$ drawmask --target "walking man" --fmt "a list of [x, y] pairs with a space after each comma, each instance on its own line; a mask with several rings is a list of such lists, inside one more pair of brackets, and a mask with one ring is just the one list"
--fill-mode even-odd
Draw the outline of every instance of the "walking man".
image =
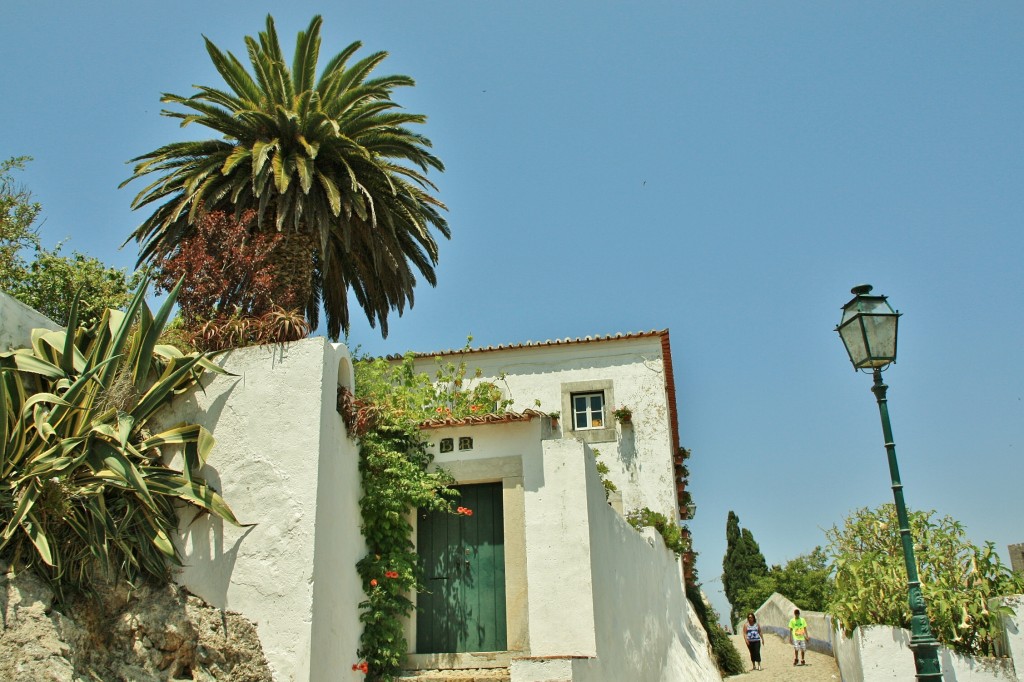
[[806, 665], [805, 658], [807, 646], [807, 623], [800, 615], [799, 609], [794, 609], [794, 616], [788, 624], [794, 649], [794, 666], [799, 665]]

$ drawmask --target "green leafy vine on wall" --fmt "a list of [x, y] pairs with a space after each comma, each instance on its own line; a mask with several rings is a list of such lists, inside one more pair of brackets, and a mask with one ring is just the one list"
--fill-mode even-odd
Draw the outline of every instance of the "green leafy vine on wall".
[[416, 509], [472, 514], [472, 510], [452, 507], [457, 493], [450, 486], [455, 482], [444, 469], [428, 470], [433, 458], [419, 425], [428, 420], [442, 418], [458, 419], [481, 414], [506, 412], [511, 402], [494, 383], [481, 381], [481, 372], [477, 369], [468, 380], [465, 360], [457, 363], [437, 361], [438, 369], [434, 378], [415, 369], [415, 356], [409, 352], [398, 364], [381, 358], [356, 361], [356, 396], [341, 395], [342, 411], [349, 433], [358, 438], [360, 446], [360, 471], [363, 495], [360, 501], [361, 529], [369, 552], [356, 564], [367, 597], [360, 605], [360, 619], [364, 627], [353, 670], [363, 671], [371, 681], [392, 681], [399, 672], [402, 658], [408, 650], [402, 622], [415, 610], [409, 595], [425, 590], [412, 537], [411, 515]]

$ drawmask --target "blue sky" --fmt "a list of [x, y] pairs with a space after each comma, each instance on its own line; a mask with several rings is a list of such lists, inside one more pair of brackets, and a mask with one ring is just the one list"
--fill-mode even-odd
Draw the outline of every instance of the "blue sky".
[[401, 105], [430, 116], [425, 132], [449, 170], [436, 178], [454, 236], [442, 245], [437, 288], [419, 287], [414, 308], [392, 322], [387, 340], [356, 316], [351, 342], [372, 354], [461, 347], [468, 333], [481, 345], [670, 328], [683, 443], [693, 450], [691, 488], [699, 509], [693, 527], [701, 578], [717, 604], [727, 511], [734, 509], [772, 563], [782, 563], [825, 542], [823, 531], [857, 507], [892, 501], [871, 377], [853, 373], [834, 328], [852, 285], [869, 281], [902, 312], [899, 362], [885, 375], [907, 504], [958, 518], [976, 543], [992, 539], [1006, 561], [1006, 544], [1024, 541], [1017, 505], [1024, 466], [1023, 239], [1024, 207], [1024, 5], [1013, 2], [541, 2], [268, 3], [255, 1], [78, 3], [8, 0], [0, 8], [0, 158], [25, 154], [36, 158], [20, 178], [44, 205], [42, 237], [123, 267], [134, 264], [134, 245], [118, 248], [142, 218], [128, 206], [138, 187], [116, 188], [130, 173], [125, 161], [170, 141], [205, 135], [160, 116], [160, 93], [192, 94], [191, 84], [219, 85], [200, 35], [242, 56], [242, 36], [260, 31], [267, 11], [273, 12], [287, 52], [314, 12], [325, 15], [322, 60], [358, 38], [369, 51], [389, 50], [382, 71], [412, 75], [418, 86], [397, 93]]

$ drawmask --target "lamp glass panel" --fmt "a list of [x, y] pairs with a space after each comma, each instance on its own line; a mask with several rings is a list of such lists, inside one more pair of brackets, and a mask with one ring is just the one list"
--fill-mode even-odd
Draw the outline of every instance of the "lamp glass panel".
[[865, 315], [862, 318], [868, 342], [870, 346], [870, 357], [874, 360], [872, 367], [887, 364], [895, 359], [896, 351], [896, 342], [897, 316], [894, 314]]
[[866, 346], [860, 321], [856, 316], [854, 318], [844, 322], [839, 328], [839, 332], [842, 340], [855, 367], [861, 367], [868, 358], [868, 350]]

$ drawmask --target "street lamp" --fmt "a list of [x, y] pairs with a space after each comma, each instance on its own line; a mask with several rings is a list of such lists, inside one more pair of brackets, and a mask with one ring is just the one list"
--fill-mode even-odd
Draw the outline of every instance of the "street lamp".
[[908, 581], [909, 603], [912, 612], [910, 649], [915, 653], [916, 680], [941, 680], [942, 676], [938, 656], [938, 643], [932, 634], [918, 577], [908, 516], [905, 505], [886, 400], [887, 387], [882, 380], [881, 373], [890, 363], [895, 363], [898, 319], [900, 314], [888, 304], [885, 296], [871, 295], [871, 285], [858, 285], [851, 290], [855, 297], [843, 307], [843, 316], [836, 330], [840, 335], [855, 370], [872, 371], [874, 379], [872, 390], [878, 403], [891, 478]]

